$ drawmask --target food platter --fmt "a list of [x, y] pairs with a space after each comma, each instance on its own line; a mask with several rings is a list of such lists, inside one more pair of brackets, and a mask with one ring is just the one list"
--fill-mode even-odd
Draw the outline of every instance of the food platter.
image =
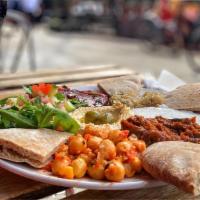
[[[123, 190], [156, 187], [169, 183], [173, 184], [178, 187], [183, 184], [182, 189], [195, 195], [199, 194], [195, 180], [196, 174], [200, 167], [200, 162], [193, 165], [192, 161], [200, 151], [200, 115], [191, 111], [199, 111], [199, 104], [188, 105], [188, 98], [182, 95], [185, 99], [180, 110], [176, 107], [178, 102], [174, 102], [174, 94], [150, 91], [142, 85], [142, 81], [135, 81], [128, 77], [109, 80], [97, 83], [97, 85], [79, 86], [72, 88], [65, 85], [57, 85], [46, 83], [40, 83], [35, 85], [24, 87], [24, 94], [0, 100], [0, 167], [19, 175], [33, 180], [64, 187], [75, 187], [99, 190]], [[171, 106], [167, 106], [166, 97]], [[200, 86], [195, 85], [199, 91]], [[188, 173], [191, 178], [187, 180]], [[172, 151], [169, 156], [168, 150]], [[192, 170], [186, 167], [190, 166]], [[181, 169], [187, 168], [187, 171]]]
[[[89, 189], [102, 190], [124, 190], [144, 188], [157, 187], [164, 185], [166, 185], [166, 183], [149, 178], [144, 179], [139, 177], [135, 178], [127, 178], [120, 182], [115, 182], [117, 183], [112, 182], [93, 180], [89, 178], [86, 178], [71, 180], [60, 178], [50, 175], [43, 171], [35, 169], [27, 165], [23, 164], [16, 163], [0, 159], [0, 167], [1, 167], [11, 172], [30, 179], [50, 184], [67, 187], [76, 187]], [[200, 122], [200, 115], [191, 112], [185, 111], [179, 111], [168, 108], [158, 108], [150, 107], [148, 108], [137, 108], [132, 111], [136, 114], [142, 115], [146, 117], [154, 117], [160, 115], [164, 117], [171, 118], [185, 118], [193, 116], [197, 116], [197, 121]]]
[[[166, 183], [159, 181], [153, 179], [148, 176], [145, 178], [139, 178], [141, 177], [133, 178], [128, 178], [124, 180], [121, 182], [111, 182], [95, 180], [89, 178], [75, 179], [73, 180], [65, 179], [50, 175], [44, 171], [33, 168], [25, 164], [11, 162], [6, 160], [0, 159], [0, 167], [1, 167], [11, 172], [27, 178], [49, 184], [58, 185], [56, 186], [72, 187], [76, 187], [89, 189], [100, 190], [127, 190], [132, 189], [147, 188], [156, 187], [164, 185], [166, 185]], [[98, 90], [97, 86], [95, 85], [89, 85], [85, 86], [77, 86], [73, 88], [76, 89], [83, 91], [86, 90]]]

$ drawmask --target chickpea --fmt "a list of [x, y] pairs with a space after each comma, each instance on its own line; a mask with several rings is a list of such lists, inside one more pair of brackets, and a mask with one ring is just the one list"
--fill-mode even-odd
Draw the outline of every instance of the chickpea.
[[78, 136], [71, 136], [68, 141], [69, 153], [75, 155], [82, 153], [86, 147], [86, 142], [84, 138], [80, 135], [76, 135]]
[[116, 148], [114, 144], [111, 140], [107, 139], [103, 140], [100, 144], [99, 149], [100, 156], [106, 160], [111, 160], [115, 158], [116, 156]]
[[80, 158], [84, 159], [86, 163], [89, 163], [91, 160], [89, 156], [89, 155], [83, 153], [79, 155], [78, 158]]
[[52, 162], [51, 169], [53, 174], [61, 177], [69, 179], [73, 179], [74, 175], [73, 169], [70, 165], [69, 167], [69, 161], [67, 159], [64, 159], [60, 160], [55, 160]]
[[[96, 156], [96, 158], [95, 162], [98, 164], [103, 164], [104, 166], [109, 162], [103, 158], [100, 153], [99, 151]], [[94, 161], [91, 161], [91, 163], [94, 163]]]
[[134, 176], [135, 172], [135, 171], [130, 163], [125, 163], [123, 164], [125, 171], [125, 176], [129, 178]]
[[60, 146], [58, 150], [55, 154], [55, 159], [63, 159], [67, 157], [69, 157], [68, 154], [68, 146], [64, 144]]
[[114, 159], [120, 162], [123, 162], [123, 156], [119, 155], [116, 155], [118, 156]]
[[132, 141], [132, 143], [136, 148], [139, 152], [143, 152], [146, 148], [146, 145], [144, 141], [140, 140], [134, 140], [136, 141]]
[[131, 161], [130, 163], [133, 168], [136, 172], [140, 172], [142, 168], [142, 164], [141, 160], [137, 157], [134, 157]]
[[86, 125], [85, 130], [84, 132], [88, 134], [90, 134], [94, 136], [101, 137], [99, 138], [106, 139], [108, 136], [108, 134], [110, 130], [110, 129], [109, 125], [108, 127], [104, 126], [106, 127], [98, 127], [90, 125]]
[[76, 158], [78, 159], [73, 160], [71, 164], [72, 168], [73, 166], [74, 175], [76, 178], [80, 178], [84, 176], [87, 170], [87, 165], [85, 160], [81, 158]]
[[90, 177], [95, 179], [100, 180], [104, 179], [104, 171], [105, 167], [104, 164], [100, 164], [96, 163], [96, 164], [88, 166], [88, 168], [87, 172]]
[[123, 142], [119, 142], [116, 146], [117, 154], [124, 154], [130, 151], [131, 150], [133, 145], [132, 144], [130, 141], [121, 141]]
[[94, 150], [98, 149], [101, 142], [102, 142], [102, 138], [95, 136], [91, 136], [87, 141], [87, 146], [93, 150]]
[[112, 160], [108, 165], [105, 170], [105, 175], [106, 179], [110, 180], [111, 181], [117, 181], [115, 182], [123, 180], [125, 175], [125, 170], [123, 165], [120, 161], [114, 160]]
[[87, 148], [81, 153], [88, 155], [89, 160], [91, 160], [95, 158], [96, 156], [97, 155], [93, 152], [95, 151], [93, 151], [89, 148]]
[[136, 142], [134, 141], [138, 140], [137, 136], [135, 134], [131, 134], [128, 138], [129, 142], [130, 141]]
[[65, 158], [66, 157], [66, 153], [64, 152], [56, 152], [55, 155], [55, 159], [60, 160]]
[[62, 144], [58, 149], [57, 152], [68, 152], [68, 146], [66, 144]]
[[113, 130], [112, 129], [109, 133], [108, 138], [109, 139], [115, 143], [116, 145], [117, 143], [122, 141], [128, 137], [128, 133], [130, 132], [127, 131]]

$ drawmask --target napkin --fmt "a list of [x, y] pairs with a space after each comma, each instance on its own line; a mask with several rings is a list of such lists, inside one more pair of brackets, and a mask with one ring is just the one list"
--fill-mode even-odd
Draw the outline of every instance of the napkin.
[[146, 73], [144, 76], [144, 83], [145, 87], [155, 89], [160, 89], [168, 92], [173, 90], [178, 87], [185, 84], [185, 82], [181, 79], [172, 73], [166, 70], [162, 70], [157, 80], [151, 73]]

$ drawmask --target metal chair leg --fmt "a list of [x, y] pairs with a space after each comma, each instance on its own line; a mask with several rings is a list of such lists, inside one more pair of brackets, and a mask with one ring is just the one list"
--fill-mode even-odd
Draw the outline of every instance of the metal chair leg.
[[11, 66], [11, 73], [15, 73], [17, 71], [19, 63], [21, 57], [26, 44], [27, 44], [29, 58], [29, 62], [31, 71], [35, 71], [36, 69], [36, 65], [35, 52], [35, 48], [33, 39], [30, 34], [30, 32], [26, 33], [25, 34], [25, 38], [23, 34], [20, 44], [19, 42], [19, 44], [14, 57], [13, 62]]
[[13, 61], [11, 65], [10, 71], [12, 72], [10, 73], [15, 73], [17, 71], [20, 59], [22, 55], [24, 47], [25, 47], [27, 40], [28, 42], [29, 32], [27, 35], [25, 32], [25, 35], [26, 36], [22, 35], [21, 41], [18, 46], [15, 53]]
[[35, 51], [35, 47], [33, 38], [30, 34], [29, 36], [28, 47], [29, 55], [29, 59], [30, 67], [31, 71], [35, 71], [37, 67], [36, 66], [36, 62]]
[[[10, 67], [10, 71], [13, 73], [15, 73], [17, 71], [20, 60], [25, 47], [27, 45], [28, 54], [29, 60], [30, 68], [32, 71], [36, 70], [36, 64], [35, 53], [36, 55], [35, 48], [33, 38], [31, 37], [30, 36], [32, 28], [32, 26], [30, 22], [21, 12], [15, 11], [9, 12], [8, 10], [7, 15], [7, 17], [6, 18], [12, 22], [12, 21], [16, 22], [13, 24], [16, 25], [21, 28], [22, 32], [23, 30], [23, 35], [21, 36], [20, 41], [17, 45], [16, 50], [14, 53], [13, 59], [12, 59]], [[0, 72], [2, 67], [3, 69], [1, 62], [0, 64]], [[2, 54], [2, 52], [0, 52], [1, 53], [0, 57]], [[2, 48], [0, 49], [1, 51], [2, 49]]]
[[[0, 73], [3, 73], [3, 68], [4, 64], [3, 59], [3, 54], [2, 50], [3, 52], [2, 45], [2, 30], [0, 27]], [[1, 24], [0, 26], [1, 28]]]

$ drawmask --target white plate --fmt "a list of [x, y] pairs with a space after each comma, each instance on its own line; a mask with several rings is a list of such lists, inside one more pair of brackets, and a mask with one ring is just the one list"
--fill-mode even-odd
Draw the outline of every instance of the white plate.
[[[0, 159], [0, 167], [1, 167], [11, 172], [30, 179], [50, 184], [67, 187], [75, 187], [91, 189], [100, 190], [123, 190], [134, 189], [154, 187], [165, 185], [166, 183], [154, 180], [138, 178], [126, 178], [121, 182], [117, 182], [113, 183], [113, 182], [93, 180], [88, 178], [70, 180], [66, 179], [59, 178], [46, 173], [44, 171], [35, 169], [25, 164], [17, 163], [12, 162]], [[142, 115], [146, 117], [153, 117], [161, 115], [167, 118], [183, 118], [195, 116], [197, 117], [198, 122], [200, 122], [200, 115], [195, 114], [191, 112], [181, 111], [177, 111], [172, 109], [166, 108], [137, 108], [139, 109], [134, 109], [134, 113], [138, 115]]]
[[50, 184], [67, 187], [76, 187], [89, 189], [100, 190], [123, 190], [134, 189], [145, 188], [161, 186], [167, 184], [162, 182], [154, 180], [137, 178], [133, 178], [125, 179], [125, 180], [121, 182], [117, 182], [113, 183], [114, 182], [103, 181], [93, 180], [88, 178], [76, 179], [71, 180], [67, 179], [59, 178], [48, 174], [41, 170], [38, 170], [28, 166], [28, 165], [16, 163], [0, 159], [0, 167], [1, 167], [11, 172], [30, 179]]
[[188, 111], [180, 111], [172, 109], [165, 107], [147, 107], [143, 108], [137, 108], [132, 110], [132, 114], [139, 115], [141, 115], [145, 117], [153, 117], [160, 116], [171, 119], [176, 118], [190, 118], [195, 116], [198, 124], [199, 123], [200, 125], [200, 114], [198, 114]]

